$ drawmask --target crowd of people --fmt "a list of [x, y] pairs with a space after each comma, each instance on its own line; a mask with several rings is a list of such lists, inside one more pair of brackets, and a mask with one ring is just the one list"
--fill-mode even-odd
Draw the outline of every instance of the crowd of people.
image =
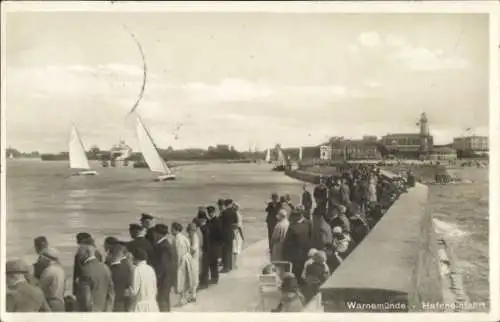
[[[321, 177], [312, 194], [304, 184], [300, 205], [293, 206], [288, 195], [280, 197], [274, 192], [266, 210], [266, 216], [271, 262], [291, 262], [291, 272], [280, 276], [282, 280], [282, 298], [279, 307], [274, 311], [299, 311], [318, 292], [319, 288], [368, 233], [397, 198], [410, 187], [415, 185], [415, 176], [409, 171], [406, 178], [389, 179], [382, 175], [376, 166], [362, 164], [349, 164], [339, 169], [337, 176]], [[263, 270], [263, 274], [276, 274], [280, 270], [272, 264]], [[313, 210], [313, 200], [315, 205]]]
[[[69, 312], [167, 312], [171, 310], [171, 292], [177, 294], [179, 307], [196, 300], [197, 291], [219, 282], [219, 275], [236, 269], [243, 242], [242, 216], [238, 204], [230, 199], [219, 199], [216, 206], [200, 207], [193, 221], [184, 227], [177, 221], [168, 226], [161, 223], [155, 224], [155, 218], [149, 214], [142, 214], [139, 223], [129, 224], [130, 241], [122, 241], [112, 236], [105, 238], [102, 254], [90, 233], [82, 232], [76, 235], [76, 252], [74, 258], [71, 296], [66, 293], [66, 274], [60, 261], [60, 255], [44, 235], [34, 239], [34, 247], [38, 257], [34, 264], [30, 265], [21, 260], [7, 261], [6, 266], [6, 311], [11, 312], [35, 312], [40, 311]], [[312, 194], [304, 184], [300, 205], [293, 205], [290, 195], [279, 196], [274, 192], [265, 210], [268, 233], [270, 262], [289, 262], [292, 271], [280, 276], [282, 296], [280, 304], [274, 311], [300, 311], [303, 305], [317, 293], [320, 286], [363, 239], [397, 198], [410, 186], [415, 185], [415, 177], [409, 172], [406, 180], [388, 179], [373, 165], [351, 164], [340, 169], [338, 176], [321, 177]], [[271, 264], [263, 270], [265, 274], [279, 274], [275, 266]]]
[[241, 251], [243, 240], [242, 219], [238, 204], [230, 199], [220, 199], [216, 206], [200, 207], [196, 216], [185, 228], [178, 222], [172, 223], [170, 227], [162, 223], [154, 224], [154, 217], [148, 214], [141, 214], [140, 223], [129, 224], [130, 241], [121, 241], [111, 235], [104, 240], [104, 254], [99, 251], [93, 238], [89, 233], [81, 232], [76, 235], [76, 253], [74, 258], [72, 292], [71, 296], [66, 294], [66, 275], [60, 261], [60, 253], [50, 245], [47, 237], [41, 236], [34, 239], [34, 247], [39, 259], [31, 266], [22, 260], [7, 261], [6, 266], [6, 312], [73, 312], [167, 312], [171, 310], [171, 295], [172, 291], [179, 297], [179, 306], [196, 301], [197, 290], [219, 283], [219, 273], [223, 274], [237, 268], [238, 256]]

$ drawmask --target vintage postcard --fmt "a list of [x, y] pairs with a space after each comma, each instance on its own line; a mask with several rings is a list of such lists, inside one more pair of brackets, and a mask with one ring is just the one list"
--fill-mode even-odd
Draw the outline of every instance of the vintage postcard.
[[85, 319], [105, 321], [116, 315], [125, 319], [192, 320], [205, 313], [204, 318], [222, 321], [287, 318], [313, 320], [406, 320], [493, 321], [499, 319], [498, 247], [499, 43], [498, 5], [497, 1], [445, 2], [424, 1], [358, 2], [40, 2], [2, 1], [1, 228], [1, 320], [5, 322]]

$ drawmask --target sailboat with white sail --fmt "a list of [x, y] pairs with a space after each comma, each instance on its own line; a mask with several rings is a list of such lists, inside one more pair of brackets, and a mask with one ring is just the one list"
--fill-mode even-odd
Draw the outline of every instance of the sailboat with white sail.
[[302, 161], [303, 155], [303, 150], [301, 146], [299, 149], [299, 153], [298, 160], [299, 162]]
[[74, 175], [81, 176], [98, 175], [97, 171], [91, 169], [88, 160], [83, 143], [76, 127], [76, 125], [73, 125], [70, 135], [69, 146], [69, 158], [70, 168], [79, 171], [73, 174]]
[[267, 163], [271, 163], [271, 150], [269, 149], [267, 149], [265, 157], [265, 162]]
[[141, 151], [145, 161], [149, 167], [150, 171], [160, 173], [160, 175], [154, 181], [159, 181], [176, 180], [176, 175], [170, 170], [165, 161], [160, 155], [156, 146], [149, 132], [142, 121], [139, 115], [137, 115], [137, 119], [136, 130], [139, 143], [140, 151]]
[[271, 170], [275, 171], [279, 171], [281, 172], [286, 171], [288, 163], [288, 161], [285, 155], [283, 149], [282, 151], [281, 147], [277, 147], [278, 156], [277, 161], [275, 167]]

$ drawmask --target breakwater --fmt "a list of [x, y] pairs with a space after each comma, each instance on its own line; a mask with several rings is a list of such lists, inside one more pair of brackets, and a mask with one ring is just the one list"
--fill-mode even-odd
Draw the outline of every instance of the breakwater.
[[[456, 296], [450, 290], [449, 276], [443, 268], [446, 264], [446, 256], [441, 255], [443, 240], [438, 240], [428, 205], [428, 187], [418, 183], [415, 187], [411, 188], [397, 200], [363, 241], [322, 286], [319, 293], [306, 309], [313, 310], [320, 304], [325, 312], [416, 312], [428, 310], [426, 303], [456, 303]], [[318, 183], [321, 173], [296, 170], [287, 172], [289, 177], [312, 183]], [[394, 173], [383, 171], [383, 175], [393, 178]]]

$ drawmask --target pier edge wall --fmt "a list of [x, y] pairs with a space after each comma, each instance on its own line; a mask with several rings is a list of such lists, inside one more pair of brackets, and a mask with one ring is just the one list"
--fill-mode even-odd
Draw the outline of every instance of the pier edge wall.
[[[324, 312], [353, 312], [362, 311], [383, 312], [392, 311], [415, 312], [423, 311], [423, 303], [443, 302], [443, 290], [440, 270], [437, 239], [431, 214], [428, 205], [428, 187], [419, 183], [415, 187], [410, 189], [398, 199], [364, 240], [321, 287], [320, 293], [304, 311], [311, 311], [318, 307], [317, 303], [320, 298]], [[311, 183], [318, 183], [320, 174], [296, 170], [285, 173], [292, 178]]]

